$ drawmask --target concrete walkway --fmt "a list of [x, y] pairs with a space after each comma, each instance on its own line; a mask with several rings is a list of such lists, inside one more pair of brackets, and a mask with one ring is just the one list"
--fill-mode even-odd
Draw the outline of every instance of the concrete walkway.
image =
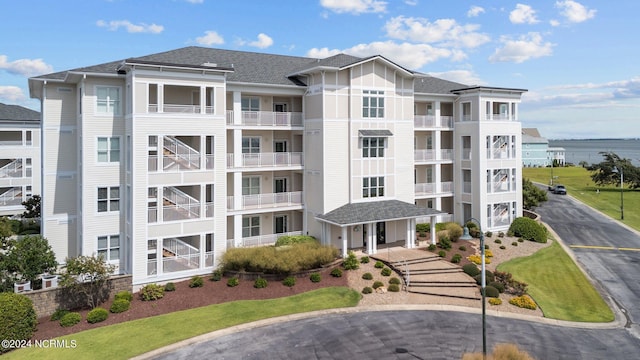
[[461, 267], [448, 261], [444, 260], [435, 254], [422, 250], [393, 247], [384, 250], [369, 257], [383, 262], [403, 277], [404, 281], [407, 285], [406, 290], [411, 293], [454, 298], [477, 300], [482, 299], [476, 282], [462, 271]]

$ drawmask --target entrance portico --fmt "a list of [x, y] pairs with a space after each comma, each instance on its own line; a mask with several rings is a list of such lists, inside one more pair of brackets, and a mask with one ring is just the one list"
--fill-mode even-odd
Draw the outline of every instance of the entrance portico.
[[[379, 244], [382, 244], [405, 240], [405, 248], [414, 248], [416, 236], [416, 219], [426, 217], [430, 218], [431, 229], [435, 229], [436, 216], [446, 214], [441, 211], [422, 207], [396, 200], [385, 200], [383, 201], [373, 201], [347, 204], [324, 214], [316, 216], [316, 219], [322, 223], [321, 243], [327, 245], [332, 244], [342, 249], [342, 256], [346, 257], [348, 248], [366, 248], [367, 254], [375, 254]], [[431, 231], [432, 243], [435, 243], [435, 231]]]

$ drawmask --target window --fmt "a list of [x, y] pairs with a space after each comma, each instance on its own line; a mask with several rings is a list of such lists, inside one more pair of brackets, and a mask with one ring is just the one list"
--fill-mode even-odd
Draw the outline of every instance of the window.
[[119, 187], [98, 187], [98, 212], [119, 211], [120, 191]]
[[242, 222], [242, 237], [246, 237], [259, 236], [260, 234], [260, 216], [252, 216], [250, 217], [243, 217]]
[[260, 137], [243, 137], [242, 140], [242, 152], [243, 154], [254, 153], [259, 153], [260, 151]]
[[102, 256], [105, 260], [110, 261], [115, 261], [119, 260], [119, 254], [120, 246], [119, 235], [112, 235], [108, 236], [102, 236], [98, 237], [98, 243], [97, 248], [98, 256]]
[[120, 158], [120, 139], [117, 137], [98, 137], [98, 162], [119, 162]]
[[366, 158], [380, 157], [384, 157], [385, 137], [363, 137], [363, 143], [362, 148], [363, 154], [362, 156]]
[[241, 100], [241, 110], [244, 111], [259, 111], [259, 105], [260, 101], [258, 97], [243, 97]]
[[380, 197], [384, 196], [384, 177], [371, 177], [367, 178], [363, 178], [363, 198], [374, 197]]
[[242, 195], [251, 195], [260, 194], [260, 179], [259, 175], [254, 177], [243, 177], [242, 180]]
[[368, 118], [384, 118], [384, 91], [368, 90], [363, 90], [363, 117]]
[[97, 99], [97, 106], [96, 108], [98, 113], [107, 114], [120, 115], [120, 87], [96, 87]]

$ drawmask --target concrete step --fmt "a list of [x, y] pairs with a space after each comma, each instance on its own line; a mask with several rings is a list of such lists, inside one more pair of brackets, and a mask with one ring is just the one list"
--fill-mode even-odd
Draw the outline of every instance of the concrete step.
[[408, 265], [410, 266], [417, 265], [434, 262], [440, 261], [442, 259], [438, 256], [433, 256], [435, 257], [430, 257], [420, 258], [403, 261], [399, 261], [388, 264], [395, 267], [403, 267]]
[[451, 282], [421, 282], [411, 281], [409, 288], [413, 288], [414, 287], [419, 288], [442, 287], [464, 287], [477, 288], [478, 286], [474, 283]]
[[[462, 273], [464, 272], [460, 269], [443, 267], [444, 268], [422, 269], [415, 269], [411, 270], [408, 272], [410, 276], [419, 275], [441, 274], [452, 273]], [[403, 275], [407, 275], [407, 272], [403, 270], [398, 271]]]

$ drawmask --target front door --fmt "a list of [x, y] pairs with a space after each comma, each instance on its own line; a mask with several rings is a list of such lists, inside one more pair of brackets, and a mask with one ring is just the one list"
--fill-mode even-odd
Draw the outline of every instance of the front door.
[[277, 234], [286, 233], [287, 231], [287, 216], [285, 215], [277, 215], [274, 217], [275, 221], [275, 233]]
[[376, 225], [376, 230], [377, 244], [385, 244], [385, 222], [377, 222]]

